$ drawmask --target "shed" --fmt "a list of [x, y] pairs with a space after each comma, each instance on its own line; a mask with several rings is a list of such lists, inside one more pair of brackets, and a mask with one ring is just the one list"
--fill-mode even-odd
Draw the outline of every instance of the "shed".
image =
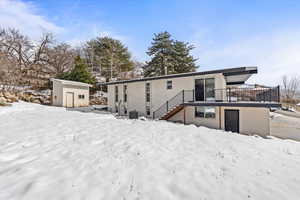
[[53, 83], [52, 98], [52, 105], [56, 106], [69, 107], [80, 107], [89, 106], [89, 89], [92, 85], [85, 83], [80, 82], [72, 81], [57, 79], [50, 79]]

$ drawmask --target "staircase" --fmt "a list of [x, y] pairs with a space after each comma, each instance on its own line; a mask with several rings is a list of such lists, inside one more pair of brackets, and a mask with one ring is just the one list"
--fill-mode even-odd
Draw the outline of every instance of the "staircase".
[[194, 100], [194, 90], [182, 90], [176, 95], [167, 101], [155, 111], [153, 113], [153, 118], [155, 119], [166, 120], [173, 116], [184, 108], [183, 104], [189, 102], [193, 102]]

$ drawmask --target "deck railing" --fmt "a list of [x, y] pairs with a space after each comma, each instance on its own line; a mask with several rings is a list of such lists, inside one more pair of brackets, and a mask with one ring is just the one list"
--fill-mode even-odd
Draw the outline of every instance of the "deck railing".
[[218, 89], [214, 89], [213, 95], [205, 97], [205, 96], [199, 99], [195, 93], [195, 90], [183, 90], [167, 101], [156, 110], [153, 113], [153, 118], [158, 119], [162, 117], [167, 113], [177, 106], [178, 106], [184, 103], [199, 102], [280, 102], [280, 87], [279, 86], [275, 87], [271, 87], [249, 88], [234, 88]]

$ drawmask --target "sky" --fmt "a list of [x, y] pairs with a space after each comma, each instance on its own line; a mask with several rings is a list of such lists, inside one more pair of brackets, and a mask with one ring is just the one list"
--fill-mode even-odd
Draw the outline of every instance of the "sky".
[[198, 59], [199, 71], [245, 66], [258, 66], [258, 74], [252, 77], [248, 82], [273, 86], [279, 84], [283, 75], [295, 76], [300, 74], [300, 0], [253, 0], [249, 1], [239, 0], [212, 0], [208, 1], [196, 0], [117, 0], [111, 1], [96, 0], [0, 0], [0, 28], [16, 28], [36, 41], [44, 32], [53, 32], [58, 41], [65, 42], [77, 47], [90, 39], [100, 36], [109, 36], [121, 40], [128, 48], [132, 54], [133, 58], [139, 61], [145, 61], [150, 60], [146, 53], [155, 32], [168, 31], [174, 39], [188, 42], [194, 45], [193, 56]]

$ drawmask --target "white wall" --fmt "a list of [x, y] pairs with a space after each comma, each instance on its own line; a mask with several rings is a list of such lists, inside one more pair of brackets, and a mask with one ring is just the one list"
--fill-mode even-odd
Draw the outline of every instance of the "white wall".
[[[66, 93], [69, 92], [75, 93], [74, 94], [74, 107], [78, 107], [87, 106], [89, 105], [89, 87], [85, 86], [65, 85], [59, 82], [55, 81], [53, 81], [53, 94], [52, 96], [53, 102], [52, 104], [56, 106], [61, 106], [66, 107]], [[86, 97], [83, 99], [79, 99], [79, 95], [83, 95]]]
[[[152, 113], [167, 101], [183, 90], [194, 90], [195, 79], [208, 78], [215, 78], [215, 89], [222, 89], [226, 88], [226, 81], [222, 73], [218, 74], [213, 74], [203, 75], [184, 77], [180, 77], [168, 79], [159, 79], [148, 81], [151, 85], [151, 101], [150, 105], [151, 109], [151, 117]], [[127, 105], [128, 111], [137, 110], [141, 116], [146, 114], [145, 93], [145, 87], [146, 81], [140, 81], [134, 82], [126, 83], [127, 87], [128, 95], [127, 94], [128, 101]], [[119, 86], [119, 101], [123, 102], [123, 84], [116, 84], [112, 85], [108, 85], [108, 105], [112, 112], [116, 112], [114, 99], [115, 93], [115, 86]], [[172, 80], [172, 89], [167, 91], [166, 85], [168, 80]], [[220, 94], [221, 93], [216, 93], [216, 99]]]
[[[68, 85], [63, 85], [63, 106], [66, 107], [66, 94], [67, 92], [71, 92], [74, 93], [74, 107], [79, 107], [88, 106], [89, 104], [89, 87], [80, 86]], [[84, 95], [85, 98], [83, 99], [79, 99], [79, 95]]]
[[58, 82], [54, 81], [53, 84], [52, 100], [52, 104], [55, 106], [62, 106], [63, 104], [63, 91], [62, 84]]
[[[185, 109], [185, 114], [186, 124], [194, 124], [200, 126], [205, 126], [211, 128], [221, 129], [225, 130], [225, 111], [223, 110], [228, 109], [239, 110], [239, 118], [240, 116], [239, 123], [240, 133], [251, 135], [257, 134], [258, 135], [265, 136], [270, 135], [269, 108], [251, 107], [215, 107], [216, 111], [216, 118], [201, 118], [195, 117], [195, 106], [187, 106]], [[169, 121], [173, 121], [177, 122], [179, 121], [183, 122], [184, 116], [183, 117], [184, 111], [182, 110], [169, 119]]]

